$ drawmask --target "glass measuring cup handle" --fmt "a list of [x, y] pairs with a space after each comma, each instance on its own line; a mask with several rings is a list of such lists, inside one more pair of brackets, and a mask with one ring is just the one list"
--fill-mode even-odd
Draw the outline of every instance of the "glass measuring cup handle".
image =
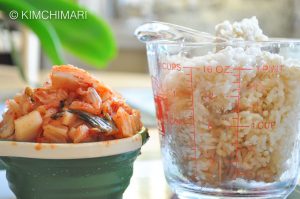
[[198, 42], [226, 42], [227, 40], [223, 38], [220, 38], [205, 32], [201, 32], [196, 30], [181, 26], [173, 24], [161, 22], [153, 21], [154, 22], [149, 22], [142, 25], [137, 28], [134, 33], [137, 38], [142, 42], [168, 41], [171, 42], [187, 42], [191, 43]]

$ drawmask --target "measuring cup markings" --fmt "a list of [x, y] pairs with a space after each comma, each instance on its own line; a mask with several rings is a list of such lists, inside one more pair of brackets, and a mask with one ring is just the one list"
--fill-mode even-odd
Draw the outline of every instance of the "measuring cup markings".
[[[233, 72], [228, 70], [231, 69], [231, 66], [224, 66], [218, 65], [214, 67], [212, 66], [203, 66], [203, 72], [206, 73], [212, 73], [214, 72], [219, 73], [230, 74]], [[201, 69], [200, 67], [199, 69]]]
[[274, 73], [282, 72], [283, 65], [264, 65], [260, 66], [256, 66], [256, 70], [258, 71], [262, 71]]
[[160, 68], [167, 70], [175, 70], [180, 71], [182, 70], [182, 66], [178, 63], [173, 63], [163, 62], [159, 62], [158, 64]]
[[[237, 82], [238, 87], [238, 91], [237, 96], [238, 96], [236, 100], [237, 100], [236, 102], [237, 118], [236, 136], [236, 158], [235, 156], [236, 163], [237, 165], [238, 163], [238, 145], [239, 145], [238, 141], [240, 121], [240, 100], [241, 84], [241, 70], [238, 70]], [[235, 169], [236, 173], [235, 171], [236, 176], [238, 175], [238, 171], [237, 166], [236, 164], [236, 170]]]
[[[235, 128], [236, 138], [236, 148], [235, 159], [234, 163], [232, 160], [232, 165], [235, 165], [235, 174], [236, 178], [242, 171], [240, 171], [238, 167], [239, 158], [239, 144], [238, 139], [240, 131], [243, 128], [253, 128], [261, 130], [262, 129], [271, 129], [275, 128], [277, 122], [273, 121], [265, 121], [253, 122], [249, 125], [241, 125], [240, 116], [240, 109], [241, 89], [241, 71], [252, 70], [254, 69], [250, 69], [241, 67], [237, 67], [232, 70], [238, 71], [238, 74], [232, 74], [234, 75], [236, 80], [232, 83], [236, 84], [238, 87], [231, 90], [232, 93], [236, 93], [233, 95], [228, 95], [227, 97], [236, 99], [235, 112], [237, 113], [237, 117], [231, 119], [236, 120], [236, 125], [231, 125], [227, 127], [231, 128]], [[273, 73], [278, 73], [281, 71], [279, 70], [275, 70], [272, 67], [270, 71], [267, 67], [263, 67], [261, 71]], [[254, 85], [254, 89], [260, 88], [260, 90], [262, 86], [261, 84], [258, 84]], [[257, 102], [257, 106], [259, 106], [258, 104]], [[258, 70], [256, 71], [259, 71], [259, 67]]]
[[251, 128], [260, 129], [272, 129], [276, 127], [276, 122], [274, 121], [262, 121], [255, 123], [256, 122], [252, 122], [251, 127]]
[[[182, 66], [183, 70], [187, 70], [188, 71], [184, 73], [188, 76], [187, 82], [188, 82], [187, 86], [188, 85], [187, 89], [190, 89], [191, 97], [189, 103], [190, 101], [190, 105], [187, 107], [190, 107], [191, 115], [191, 121], [193, 137], [193, 146], [191, 146], [194, 151], [194, 159], [197, 160], [197, 149], [196, 134], [195, 121], [195, 117], [194, 97], [193, 80], [193, 67], [186, 66]], [[195, 161], [195, 165], [196, 171], [198, 168], [197, 161]]]
[[[193, 67], [196, 69], [201, 69], [206, 73], [212, 73], [217, 72], [215, 73], [231, 74], [235, 72], [233, 71], [254, 71], [261, 72], [274, 73], [278, 73], [282, 72], [283, 65], [268, 65], [256, 66], [252, 68], [243, 67], [241, 66], [237, 67], [227, 66], [218, 65], [216, 66], [211, 66]], [[238, 74], [233, 75], [236, 76], [240, 74]], [[183, 67], [185, 67], [184, 65]]]
[[[244, 164], [240, 151], [242, 149], [239, 143], [239, 134], [247, 128], [260, 130], [265, 129], [272, 129], [276, 127], [276, 122], [267, 120], [259, 121], [257, 122], [253, 121], [248, 124], [241, 123], [241, 119], [240, 112], [242, 111], [241, 106], [242, 76], [241, 72], [246, 71], [264, 72], [271, 75], [280, 73], [280, 67], [266, 67], [268, 66], [249, 68], [245, 67], [217, 66], [217, 68], [201, 66], [184, 66], [175, 63], [170, 65], [162, 64], [160, 65], [162, 70], [183, 72], [185, 78], [183, 80], [186, 87], [185, 91], [191, 94], [185, 95], [187, 109], [191, 112], [180, 118], [175, 115], [167, 114], [168, 110], [164, 110], [164, 107], [169, 106], [168, 97], [171, 99], [176, 97], [177, 93], [176, 87], [170, 91], [164, 91], [159, 78], [152, 77], [152, 81], [154, 82], [155, 97], [155, 101], [157, 105], [157, 116], [161, 133], [164, 136], [166, 132], [166, 125], [169, 129], [172, 125], [179, 126], [186, 125], [186, 128], [191, 129], [193, 144], [191, 148], [195, 155], [191, 159], [195, 160], [195, 170], [199, 170], [198, 160], [202, 154], [200, 145], [196, 143], [201, 143], [201, 136], [196, 136], [195, 117], [195, 107], [193, 81], [193, 70], [200, 70], [206, 73], [216, 73], [233, 76], [234, 79], [231, 83], [236, 86], [230, 90], [229, 95], [225, 96], [226, 97], [235, 99], [234, 109], [230, 111], [237, 114], [231, 119], [236, 122], [231, 125], [224, 125], [230, 129], [236, 129], [233, 131], [235, 135], [233, 141], [235, 148], [235, 152], [231, 153], [228, 157], [229, 164], [228, 171], [230, 173], [231, 179], [244, 175], [243, 170], [240, 170], [240, 164]], [[208, 101], [213, 100], [219, 96], [212, 91], [202, 91], [200, 100]], [[255, 82], [245, 86], [246, 89], [263, 89], [263, 85], [258, 82]], [[222, 179], [222, 161], [216, 159], [218, 176], [220, 183]], [[206, 127], [209, 131], [213, 129], [213, 124], [209, 120]], [[165, 96], [167, 92], [171, 96]], [[256, 106], [259, 106], [258, 101]]]

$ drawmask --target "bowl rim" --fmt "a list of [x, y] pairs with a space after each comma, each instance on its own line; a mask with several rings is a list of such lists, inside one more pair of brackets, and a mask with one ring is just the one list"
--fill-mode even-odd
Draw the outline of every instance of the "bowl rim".
[[0, 140], [0, 157], [20, 157], [24, 158], [45, 159], [79, 159], [92, 158], [103, 157], [121, 154], [136, 150], [140, 148], [149, 138], [148, 129], [144, 127], [137, 133], [133, 136], [125, 138], [105, 141], [84, 143], [43, 143], [25, 142], [21, 142], [6, 140]]

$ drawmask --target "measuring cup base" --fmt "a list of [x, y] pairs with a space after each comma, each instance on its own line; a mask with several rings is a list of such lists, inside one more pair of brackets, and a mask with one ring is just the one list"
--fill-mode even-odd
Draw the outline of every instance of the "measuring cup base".
[[210, 195], [205, 195], [196, 193], [178, 193], [177, 195], [179, 199], [252, 199], [285, 199], [288, 197], [284, 194], [285, 195], [279, 195], [257, 196], [238, 196], [234, 195], [230, 196]]
[[245, 190], [239, 190], [235, 192], [229, 192], [224, 190], [224, 192], [220, 189], [213, 191], [215, 192], [207, 191], [203, 190], [203, 191], [196, 190], [192, 190], [180, 187], [180, 188], [176, 187], [175, 190], [173, 186], [173, 189], [176, 193], [179, 199], [286, 199], [289, 194], [293, 189], [288, 189], [278, 190], [274, 192], [249, 192]]

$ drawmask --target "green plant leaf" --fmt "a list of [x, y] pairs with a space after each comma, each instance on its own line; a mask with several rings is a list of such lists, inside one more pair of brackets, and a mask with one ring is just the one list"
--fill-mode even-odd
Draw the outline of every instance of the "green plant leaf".
[[18, 12], [19, 16], [17, 20], [19, 21], [31, 29], [38, 37], [42, 45], [42, 47], [45, 52], [54, 64], [63, 64], [64, 60], [61, 55], [63, 54], [61, 52], [62, 50], [59, 39], [55, 31], [52, 27], [47, 21], [22, 19], [20, 15], [22, 11], [27, 10], [34, 10], [36, 9], [29, 4], [21, 0], [16, 1], [8, 0], [0, 0], [0, 10], [4, 11], [8, 16], [11, 11], [15, 11]]
[[82, 11], [87, 13], [87, 19], [80, 18], [66, 19], [49, 19], [48, 21], [52, 24], [60, 39], [62, 43], [63, 47], [76, 56], [86, 62], [92, 65], [97, 67], [101, 67], [107, 64], [116, 54], [116, 47], [115, 40], [111, 31], [109, 27], [105, 22], [83, 8], [69, 1], [65, 0], [24, 0], [40, 11], [45, 10], [50, 12], [55, 13], [55, 11], [61, 11], [66, 14], [69, 10], [69, 13], [74, 12]]

